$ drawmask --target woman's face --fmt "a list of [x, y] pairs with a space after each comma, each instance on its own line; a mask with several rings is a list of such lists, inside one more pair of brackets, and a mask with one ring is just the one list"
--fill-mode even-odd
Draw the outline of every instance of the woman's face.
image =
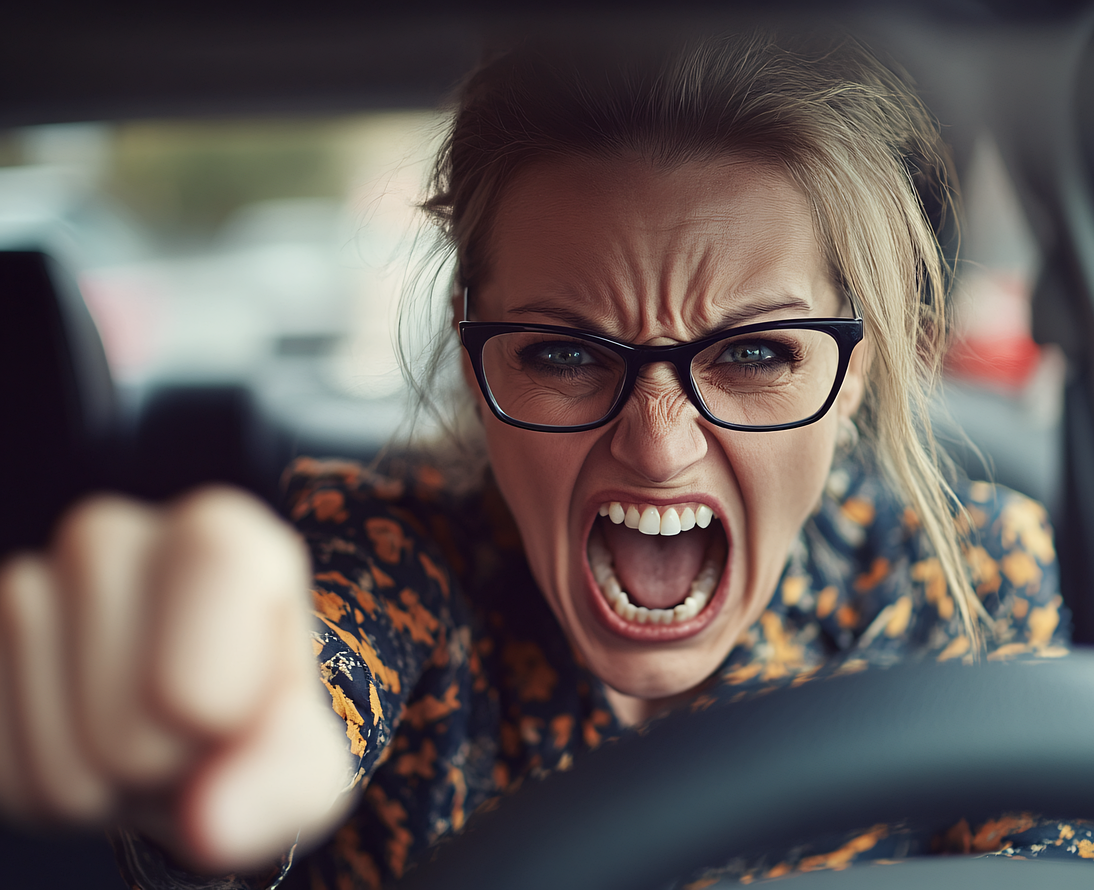
[[[506, 425], [491, 414], [468, 371], [469, 384], [478, 395], [493, 473], [515, 519], [535, 578], [576, 650], [595, 674], [622, 695], [655, 701], [690, 691], [707, 679], [768, 604], [783, 569], [790, 546], [820, 497], [832, 459], [839, 421], [857, 409], [863, 386], [860, 346], [834, 409], [812, 425], [779, 432], [729, 431], [705, 421], [683, 393], [671, 365], [646, 365], [628, 403], [614, 420], [599, 429], [577, 433], [535, 432]], [[668, 345], [695, 340], [726, 327], [770, 320], [845, 315], [848, 310], [832, 282], [805, 197], [781, 169], [746, 160], [691, 163], [666, 171], [639, 160], [575, 159], [533, 166], [514, 181], [500, 203], [489, 247], [488, 276], [472, 296], [474, 320], [559, 325], [595, 332], [635, 344]], [[682, 611], [666, 623], [619, 615], [605, 590], [606, 565], [634, 607]], [[633, 510], [649, 531], [672, 510], [680, 517], [696, 514], [700, 523], [678, 534], [648, 534], [613, 521]], [[689, 588], [706, 571], [710, 593], [705, 604]], [[707, 509], [715, 516], [705, 529], [700, 527]]]

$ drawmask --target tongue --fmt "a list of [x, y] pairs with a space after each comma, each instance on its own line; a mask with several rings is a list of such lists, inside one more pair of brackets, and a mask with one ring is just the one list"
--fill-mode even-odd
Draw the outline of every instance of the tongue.
[[681, 603], [689, 593], [691, 583], [699, 572], [710, 540], [710, 530], [696, 528], [674, 536], [660, 536], [646, 535], [625, 526], [600, 521], [606, 543], [612, 554], [615, 574], [631, 602], [648, 608], [669, 609]]

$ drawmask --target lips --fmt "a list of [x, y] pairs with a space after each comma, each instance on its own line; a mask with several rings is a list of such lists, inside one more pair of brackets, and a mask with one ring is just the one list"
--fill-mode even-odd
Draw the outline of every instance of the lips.
[[728, 548], [727, 536], [710, 506], [698, 502], [658, 505], [609, 501], [602, 504], [590, 531], [587, 547], [589, 565], [596, 587], [597, 610], [614, 632], [639, 639], [672, 639], [696, 633], [711, 620], [712, 602], [726, 563]]

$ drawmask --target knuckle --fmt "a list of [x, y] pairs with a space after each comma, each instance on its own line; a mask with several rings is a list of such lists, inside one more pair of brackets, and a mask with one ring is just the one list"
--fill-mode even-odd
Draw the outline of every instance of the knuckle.
[[207, 485], [186, 493], [174, 502], [173, 508], [179, 516], [202, 522], [235, 522], [248, 517], [264, 516], [269, 512], [262, 502], [243, 490], [224, 485]]
[[307, 579], [308, 558], [303, 542], [265, 503], [240, 490], [219, 486], [203, 488], [191, 493], [176, 503], [172, 517], [172, 537], [181, 549], [191, 554], [197, 554], [226, 568], [244, 569], [259, 585], [269, 576]]
[[66, 583], [66, 592], [85, 595], [103, 573], [105, 567], [116, 565], [117, 559], [130, 559], [147, 547], [155, 535], [157, 519], [155, 510], [140, 503], [119, 497], [100, 495], [82, 501], [66, 513], [56, 529], [52, 544], [52, 555]]
[[110, 532], [120, 525], [130, 525], [135, 522], [148, 522], [152, 510], [138, 502], [114, 495], [94, 495], [79, 502], [64, 513], [54, 533], [54, 547], [84, 549], [99, 544], [110, 536]]
[[190, 493], [175, 503], [172, 510], [173, 529], [181, 539], [214, 552], [236, 550], [242, 547], [254, 548], [280, 539], [282, 524], [269, 508], [256, 498], [242, 491], [223, 486], [209, 486]]

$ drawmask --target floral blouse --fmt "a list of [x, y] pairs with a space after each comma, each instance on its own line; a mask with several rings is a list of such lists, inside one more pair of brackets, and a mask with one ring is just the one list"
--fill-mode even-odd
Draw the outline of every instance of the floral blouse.
[[[440, 838], [460, 830], [479, 806], [528, 780], [568, 766], [577, 755], [627, 731], [612, 713], [603, 685], [576, 657], [530, 574], [513, 521], [493, 484], [458, 497], [435, 468], [417, 465], [381, 475], [354, 463], [300, 459], [286, 472], [287, 512], [310, 547], [313, 561], [314, 648], [321, 676], [357, 764], [358, 807], [326, 844], [293, 864], [289, 855], [270, 874], [206, 879], [183, 876], [148, 844], [124, 833], [113, 838], [124, 875], [133, 888], [308, 888], [319, 890], [375, 889], [393, 882]], [[931, 555], [914, 513], [897, 502], [875, 476], [849, 462], [832, 472], [822, 502], [797, 539], [768, 609], [729, 654], [699, 704], [736, 700], [755, 691], [824, 674], [919, 658], [971, 660], [971, 646], [937, 558]], [[972, 531], [965, 553], [976, 593], [993, 622], [988, 659], [1065, 654], [1067, 617], [1060, 595], [1051, 531], [1043, 507], [1019, 494], [975, 481], [958, 488]], [[918, 830], [899, 825], [864, 826], [863, 832], [682, 877], [679, 890], [697, 890], [727, 876], [746, 883], [799, 870], [840, 867], [852, 862], [944, 851], [1094, 858], [1094, 823], [1052, 820], [1039, 814], [1013, 813], [988, 822]]]

